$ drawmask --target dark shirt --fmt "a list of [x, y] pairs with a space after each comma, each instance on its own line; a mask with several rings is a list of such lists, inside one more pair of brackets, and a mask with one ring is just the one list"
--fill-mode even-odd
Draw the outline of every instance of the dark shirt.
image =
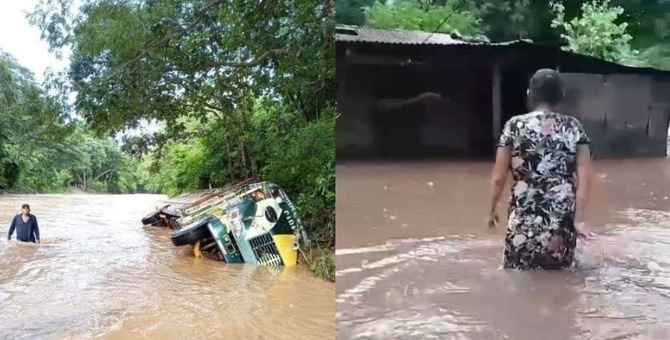
[[37, 219], [33, 214], [29, 215], [28, 221], [24, 223], [22, 218], [22, 214], [16, 214], [11, 223], [8, 236], [8, 240], [11, 240], [12, 235], [16, 229], [17, 235], [17, 240], [25, 242], [33, 242], [40, 240], [39, 233], [39, 229]]

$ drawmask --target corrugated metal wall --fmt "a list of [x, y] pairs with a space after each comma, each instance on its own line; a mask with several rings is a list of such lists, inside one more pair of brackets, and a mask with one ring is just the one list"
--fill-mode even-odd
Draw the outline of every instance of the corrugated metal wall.
[[670, 81], [666, 78], [648, 75], [600, 75], [577, 73], [563, 73], [567, 88], [567, 99], [561, 108], [561, 112], [579, 117], [591, 138], [594, 157], [602, 158], [623, 157], [662, 157], [666, 154], [668, 135], [668, 122], [670, 118]]
[[[560, 65], [563, 72], [569, 69], [598, 73], [619, 72], [613, 69], [598, 69], [596, 61], [581, 62], [584, 57], [573, 55], [547, 57], [522, 50], [510, 50], [495, 57], [486, 53], [452, 48], [437, 56], [423, 58], [435, 62], [429, 70], [411, 70], [401, 75], [389, 76], [394, 66], [386, 66], [344, 63], [344, 53], [340, 54], [337, 62], [338, 84], [338, 110], [341, 114], [337, 122], [337, 159], [358, 158], [378, 158], [385, 152], [392, 158], [415, 158], [490, 155], [494, 147], [491, 136], [492, 114], [490, 75], [492, 60], [503, 60], [507, 72], [503, 74], [503, 121], [510, 116], [524, 113], [526, 73], [531, 74], [541, 65]], [[670, 118], [670, 82], [668, 77], [641, 69], [641, 73], [600, 75], [591, 73], [563, 73], [568, 87], [568, 96], [560, 111], [577, 116], [581, 119], [591, 137], [594, 156], [600, 158], [627, 157], [660, 157], [665, 156], [668, 142], [668, 122]], [[451, 100], [450, 106], [410, 107], [403, 112], [387, 113], [386, 117], [399, 116], [394, 127], [386, 131], [387, 137], [380, 138], [379, 119], [375, 120], [375, 108], [385, 99], [407, 99], [427, 91], [436, 92]], [[516, 77], [523, 77], [523, 81], [512, 81]], [[620, 73], [636, 71], [627, 68]]]

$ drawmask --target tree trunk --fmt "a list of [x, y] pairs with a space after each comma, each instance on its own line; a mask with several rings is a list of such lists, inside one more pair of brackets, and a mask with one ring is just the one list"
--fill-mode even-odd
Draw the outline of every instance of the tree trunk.
[[[250, 156], [248, 150], [247, 144], [248, 124], [248, 119], [247, 110], [249, 110], [248, 102], [244, 101], [240, 111], [240, 124], [242, 132], [240, 138], [239, 138], [241, 157], [243, 168], [243, 173], [245, 177], [249, 175], [252, 166]], [[242, 94], [244, 96], [245, 91], [243, 91]]]

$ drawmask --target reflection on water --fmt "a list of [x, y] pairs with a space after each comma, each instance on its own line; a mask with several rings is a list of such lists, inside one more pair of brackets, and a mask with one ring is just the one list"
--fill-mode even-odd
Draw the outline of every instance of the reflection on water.
[[596, 243], [578, 245], [579, 265], [574, 271], [554, 272], [514, 272], [501, 270], [503, 229], [490, 233], [484, 225], [489, 193], [487, 179], [491, 164], [422, 164], [348, 165], [338, 167], [337, 336], [342, 339], [511, 339], [515, 340], [610, 339], [670, 339], [670, 231], [670, 165], [666, 159], [596, 162], [597, 179], [594, 201], [588, 217], [601, 236]]
[[[106, 195], [41, 196], [2, 196], [0, 203], [0, 223], [7, 222], [0, 232], [0, 292], [0, 339], [87, 339], [93, 337], [116, 339], [140, 338], [155, 339], [212, 338], [253, 339], [320, 339], [324, 336], [334, 337], [334, 286], [314, 278], [302, 268], [273, 269], [223, 263], [204, 259], [194, 259], [188, 247], [176, 248], [170, 243], [168, 230], [139, 226], [139, 218], [151, 210], [162, 197], [149, 195], [110, 196]], [[9, 222], [24, 201], [30, 203], [33, 213], [38, 217], [43, 245], [25, 244], [5, 241]]]

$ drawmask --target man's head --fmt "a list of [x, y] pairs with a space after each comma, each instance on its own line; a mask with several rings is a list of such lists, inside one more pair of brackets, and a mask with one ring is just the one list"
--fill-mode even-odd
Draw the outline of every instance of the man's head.
[[30, 212], [30, 208], [29, 204], [25, 203], [23, 204], [22, 204], [21, 208], [23, 213], [26, 214]]
[[540, 69], [532, 76], [529, 82], [528, 93], [529, 105], [531, 109], [535, 109], [538, 105], [547, 105], [552, 107], [558, 104], [564, 97], [564, 86], [559, 74], [556, 70], [550, 69]]

